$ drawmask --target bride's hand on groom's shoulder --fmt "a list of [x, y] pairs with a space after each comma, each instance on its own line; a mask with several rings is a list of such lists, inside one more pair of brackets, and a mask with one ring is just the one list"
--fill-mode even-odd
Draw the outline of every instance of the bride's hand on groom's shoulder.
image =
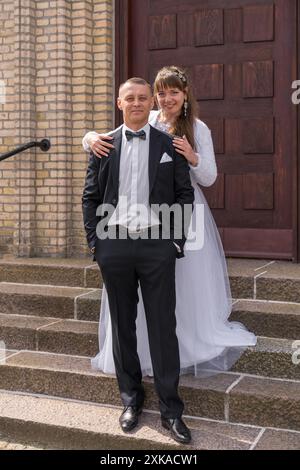
[[98, 134], [98, 136], [94, 136], [90, 138], [89, 143], [90, 148], [91, 150], [97, 157], [102, 158], [102, 156], [109, 156], [109, 154], [110, 150], [114, 148], [114, 147], [111, 142], [113, 139], [111, 136], [103, 134]]
[[177, 136], [176, 135], [173, 139], [173, 144], [177, 152], [185, 157], [188, 162], [193, 166], [197, 166], [198, 162], [198, 158], [192, 147], [188, 141], [185, 135], [182, 138]]

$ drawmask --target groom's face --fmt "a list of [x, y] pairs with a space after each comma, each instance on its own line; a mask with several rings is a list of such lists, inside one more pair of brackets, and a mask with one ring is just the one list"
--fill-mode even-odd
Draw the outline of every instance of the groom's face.
[[126, 83], [120, 90], [117, 104], [120, 110], [122, 110], [123, 114], [124, 123], [130, 128], [140, 129], [148, 122], [149, 114], [154, 104], [153, 97], [150, 88], [146, 85]]

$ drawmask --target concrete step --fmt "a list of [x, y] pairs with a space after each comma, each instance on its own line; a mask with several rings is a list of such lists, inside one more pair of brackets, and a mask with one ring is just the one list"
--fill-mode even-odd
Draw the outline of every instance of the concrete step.
[[99, 319], [100, 303], [100, 297], [101, 293], [100, 289], [69, 287], [16, 283], [0, 282], [0, 312], [6, 314], [33, 315], [41, 317], [70, 318], [81, 320], [97, 321]]
[[207, 450], [258, 450], [298, 449], [300, 445], [300, 433], [277, 429], [272, 429], [234, 424], [218, 421], [185, 417], [185, 421], [192, 431], [192, 443], [188, 446], [182, 446], [172, 440], [161, 426], [159, 415], [145, 410], [139, 418], [139, 423], [136, 429], [130, 433], [125, 434], [119, 429], [118, 419], [122, 408], [105, 406], [83, 402], [78, 402], [34, 395], [0, 392], [0, 406], [4, 411], [0, 419], [2, 431], [14, 438], [24, 439], [24, 433], [28, 442], [33, 442], [36, 446], [57, 449], [140, 450]]
[[[144, 412], [139, 425], [134, 432], [126, 434], [120, 430], [118, 420], [120, 409], [114, 407], [102, 406], [96, 404], [80, 403], [43, 397], [0, 392], [0, 406], [2, 411], [0, 419], [1, 427], [5, 434], [17, 438], [24, 438], [24, 433], [29, 441], [50, 444], [56, 449], [124, 449], [128, 450], [139, 449], [183, 449], [184, 447], [174, 442], [161, 427], [157, 416]], [[188, 448], [196, 448], [201, 445], [200, 438], [200, 432], [196, 429], [194, 433], [194, 444]], [[241, 447], [245, 447], [241, 441]]]
[[7, 314], [0, 314], [0, 338], [4, 342], [7, 349], [44, 351], [85, 356], [94, 356], [98, 351], [98, 322], [93, 322], [74, 320], [63, 320], [54, 318]]
[[0, 282], [27, 283], [60, 286], [100, 288], [102, 284], [101, 274], [97, 264], [90, 259], [62, 258], [12, 258], [0, 259]]
[[[300, 368], [298, 362], [300, 362], [300, 341], [298, 345], [293, 340], [289, 340], [274, 338], [258, 337], [257, 345], [254, 347], [249, 347], [243, 354], [239, 360], [232, 369], [232, 371], [237, 371], [241, 373], [258, 375], [259, 376], [300, 380]], [[299, 353], [297, 355], [297, 348], [298, 347]]]
[[[69, 320], [45, 317], [8, 314], [0, 314], [0, 338], [5, 344], [6, 349], [25, 350], [60, 353], [65, 354], [91, 357], [96, 355], [98, 351], [98, 322], [92, 322], [76, 320]], [[289, 340], [258, 337], [257, 346], [248, 348], [234, 367], [233, 371], [272, 377], [300, 379], [300, 369], [292, 360], [292, 356], [295, 351], [293, 340]]]
[[[69, 288], [62, 287], [0, 282], [0, 311], [10, 314], [50, 316], [57, 318], [76, 318], [89, 321], [98, 321], [100, 308], [101, 290], [97, 289]], [[283, 303], [266, 301], [240, 300], [234, 303], [230, 320], [241, 321], [252, 331], [259, 335], [274, 337], [298, 338], [300, 331], [300, 304]]]
[[299, 303], [300, 301], [300, 264], [296, 264], [287, 262], [277, 262], [267, 268], [266, 272], [259, 277], [256, 282], [256, 298], [275, 301], [285, 301]]
[[251, 331], [260, 336], [264, 336], [273, 338], [300, 339], [300, 303], [292, 303], [265, 301], [245, 300], [240, 300], [233, 304], [233, 310], [229, 320], [240, 321]]
[[[2, 430], [7, 436], [6, 441], [13, 438], [23, 440], [26, 434], [27, 446], [11, 444], [8, 448], [27, 449], [41, 448], [54, 449], [85, 449], [110, 450], [114, 449], [125, 450], [185, 450], [189, 449], [206, 450], [276, 450], [280, 449], [291, 450], [298, 450], [300, 446], [300, 433], [277, 429], [272, 429], [242, 425], [204, 419], [189, 418], [185, 417], [185, 421], [192, 431], [192, 443], [188, 446], [181, 446], [172, 440], [160, 424], [160, 419], [158, 414], [144, 410], [139, 419], [139, 424], [133, 432], [125, 434], [119, 430], [118, 419], [122, 408], [103, 406], [98, 404], [59, 399], [26, 394], [0, 392], [0, 406], [3, 411], [0, 421]], [[32, 442], [36, 447], [29, 447], [27, 442]]]
[[[180, 379], [180, 393], [185, 403], [185, 413], [190, 416], [206, 418], [239, 423], [252, 424], [256, 426], [281, 428], [300, 431], [300, 381], [294, 380], [272, 379], [260, 376], [253, 376], [237, 373], [226, 373], [207, 378], [197, 378], [183, 375]], [[116, 377], [91, 370], [89, 359], [77, 356], [34, 352], [22, 352], [6, 351], [6, 358], [0, 363], [1, 385], [2, 390], [6, 390], [41, 394], [118, 406], [121, 405]], [[144, 380], [146, 395], [145, 407], [150, 410], [158, 411], [157, 399], [151, 378], [147, 377]]]
[[[0, 282], [0, 312], [7, 313], [33, 315], [61, 318], [75, 318], [90, 321], [98, 321], [99, 317], [101, 289], [71, 287], [16, 283]], [[229, 320], [237, 320], [245, 323], [247, 327], [258, 335], [296, 339], [300, 337], [300, 304], [265, 301], [240, 300], [233, 304], [233, 312]]]
[[[9, 393], [1, 391], [0, 396], [0, 407], [3, 411], [0, 420], [1, 429], [5, 434], [14, 438], [24, 439], [25, 434], [28, 442], [58, 449], [139, 450], [196, 450], [248, 450], [262, 444], [262, 437], [267, 440], [269, 430], [264, 430], [258, 427], [236, 425], [220, 422], [191, 418], [184, 418], [192, 432], [192, 443], [187, 446], [180, 445], [170, 438], [167, 431], [161, 426], [159, 414], [149, 412], [145, 410], [140, 417], [138, 426], [130, 433], [123, 433], [120, 429], [118, 421], [121, 412], [121, 408], [100, 405], [25, 394]], [[275, 430], [286, 441], [290, 440], [294, 449], [300, 442], [300, 434], [291, 432]]]
[[229, 258], [227, 261], [231, 287], [233, 297], [237, 299], [257, 299], [300, 303], [300, 265], [291, 262], [281, 261], [256, 260], [246, 259], [235, 259]]
[[[279, 261], [259, 260], [228, 258], [227, 263], [233, 297], [243, 299], [263, 299], [277, 301], [300, 302], [300, 265], [289, 262]], [[101, 274], [96, 263], [92, 263], [90, 259], [68, 259], [34, 258], [27, 259], [10, 257], [0, 260], [0, 281], [5, 282], [39, 284], [61, 286], [93, 288], [102, 288]]]

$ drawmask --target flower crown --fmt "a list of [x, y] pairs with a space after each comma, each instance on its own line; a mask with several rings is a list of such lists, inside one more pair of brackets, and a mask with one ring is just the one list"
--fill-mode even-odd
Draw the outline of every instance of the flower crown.
[[185, 74], [177, 70], [175, 70], [174, 73], [185, 85], [187, 83], [187, 79], [185, 75]]

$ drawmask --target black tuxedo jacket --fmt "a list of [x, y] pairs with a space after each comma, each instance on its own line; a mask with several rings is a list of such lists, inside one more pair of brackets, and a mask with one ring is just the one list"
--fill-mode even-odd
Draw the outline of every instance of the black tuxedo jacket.
[[[178, 202], [182, 207], [187, 204], [192, 206], [194, 200], [194, 190], [191, 184], [188, 164], [185, 158], [176, 152], [172, 143], [172, 139], [169, 135], [150, 126], [149, 161], [149, 204], [166, 204], [170, 206]], [[94, 247], [97, 239], [96, 228], [100, 218], [96, 216], [97, 207], [102, 204], [107, 203], [116, 207], [118, 203], [119, 174], [122, 134], [122, 126], [110, 134], [114, 139], [113, 144], [115, 148], [111, 150], [109, 156], [100, 158], [91, 153], [88, 165], [85, 185], [82, 199], [83, 215], [88, 244], [90, 249]], [[184, 221], [182, 218], [182, 238], [173, 238], [174, 225], [170, 227], [171, 239], [180, 246], [181, 252], [177, 256], [182, 258], [185, 240], [184, 231]], [[160, 164], [161, 157], [166, 152], [173, 160]], [[188, 226], [190, 220], [185, 220], [185, 225]]]

